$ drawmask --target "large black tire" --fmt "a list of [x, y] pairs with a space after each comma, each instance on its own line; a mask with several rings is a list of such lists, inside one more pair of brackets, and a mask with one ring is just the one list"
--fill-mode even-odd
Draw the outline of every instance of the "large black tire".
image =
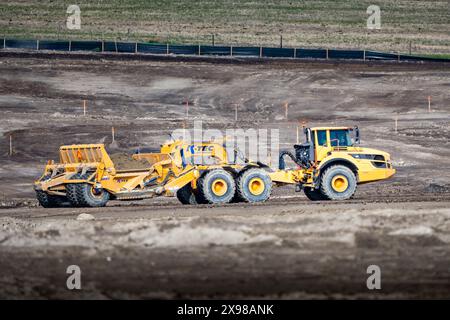
[[[67, 200], [67, 198], [63, 196], [50, 195], [45, 192], [41, 190], [36, 190], [36, 197], [40, 205], [45, 208], [53, 208], [62, 207]], [[47, 180], [51, 178], [51, 174], [47, 174], [46, 176], [42, 177], [41, 181], [43, 181]]]
[[[109, 192], [103, 189], [99, 190], [95, 189], [93, 185], [88, 183], [80, 183], [76, 185], [75, 191], [76, 189], [76, 195], [77, 201], [79, 206], [88, 207], [104, 207], [109, 200], [110, 196]], [[87, 179], [92, 173], [87, 173], [79, 178], [81, 179]]]
[[197, 188], [196, 199], [198, 203], [208, 203], [212, 204], [227, 203], [231, 202], [235, 194], [236, 188], [235, 182], [233, 176], [228, 172], [222, 169], [214, 169], [207, 172], [200, 177], [197, 182]]
[[179, 201], [183, 204], [188, 205], [192, 205], [197, 204], [197, 201], [194, 193], [190, 183], [188, 183], [177, 191], [176, 195]]
[[[76, 207], [80, 206], [80, 204], [77, 197], [77, 193], [76, 190], [77, 184], [71, 183], [73, 184], [68, 184], [64, 187], [66, 187], [66, 195], [68, 199], [72, 206]], [[81, 175], [82, 174], [78, 173], [71, 177], [71, 179], [75, 180], [80, 179]]]
[[326, 196], [322, 194], [320, 190], [314, 189], [312, 189], [308, 187], [307, 186], [304, 190], [304, 192], [306, 196], [309, 200], [314, 201], [329, 200]]
[[198, 179], [196, 185], [197, 183], [197, 188], [194, 190], [193, 190], [195, 198], [196, 203], [199, 204], [207, 204], [209, 203], [205, 198], [202, 192], [199, 188], [199, 186], [202, 182], [202, 178], [208, 173], [208, 171], [204, 171]]
[[55, 208], [63, 206], [66, 199], [65, 197], [60, 196], [50, 195], [43, 191], [37, 189], [36, 193], [36, 197], [40, 205], [45, 208]]
[[321, 193], [331, 200], [343, 200], [350, 199], [354, 194], [356, 190], [357, 186], [357, 182], [356, 177], [352, 170], [345, 166], [341, 165], [335, 165], [328, 168], [322, 173], [321, 178], [321, 183], [320, 187]]
[[272, 189], [272, 182], [269, 176], [266, 171], [260, 168], [251, 168], [240, 173], [236, 181], [238, 199], [242, 199], [243, 201], [253, 203], [258, 202], [262, 202], [266, 201], [270, 197]]
[[235, 195], [231, 201], [231, 203], [239, 203], [246, 202], [246, 200], [242, 197], [238, 191], [239, 188], [238, 183], [238, 177], [244, 173], [249, 168], [244, 168], [244, 169], [237, 173], [233, 176], [235, 180], [236, 186], [236, 190]]

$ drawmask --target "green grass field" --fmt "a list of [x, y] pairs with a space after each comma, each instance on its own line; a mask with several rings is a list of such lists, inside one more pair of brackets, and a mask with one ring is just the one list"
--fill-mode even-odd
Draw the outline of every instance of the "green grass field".
[[[195, 0], [164, 1], [160, 0], [95, 1], [81, 0], [74, 1], [50, 0], [39, 1], [19, 0], [0, 4], [0, 36], [21, 38], [110, 39], [180, 43], [211, 43], [213, 33], [217, 44], [246, 44], [270, 46], [279, 46], [282, 34], [284, 46], [342, 48], [357, 48], [408, 53], [410, 49], [413, 54], [450, 54], [450, 6], [448, 1], [444, 1], [340, 0], [311, 0], [307, 1], [295, 0], [266, 1], [258, 0]], [[78, 4], [81, 9], [82, 29], [75, 31], [68, 30], [64, 24], [68, 15], [66, 11], [69, 4]], [[366, 10], [372, 3], [381, 7], [381, 30], [368, 30], [366, 26], [367, 15]]]

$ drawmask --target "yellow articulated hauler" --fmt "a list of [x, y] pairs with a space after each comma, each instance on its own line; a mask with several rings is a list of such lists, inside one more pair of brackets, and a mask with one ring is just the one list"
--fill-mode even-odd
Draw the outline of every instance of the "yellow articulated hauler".
[[[260, 162], [253, 162], [244, 158], [238, 150], [233, 150], [238, 157], [230, 162], [224, 141], [215, 141], [189, 144], [180, 140], [164, 143], [158, 153], [137, 153], [129, 156], [126, 167], [122, 167], [122, 160], [116, 161], [114, 155], [109, 155], [103, 144], [70, 145], [60, 147], [59, 162], [49, 161], [41, 178], [36, 181], [34, 185], [39, 203], [44, 207], [56, 207], [68, 204], [77, 207], [104, 207], [109, 200], [134, 200], [160, 196], [176, 196], [182, 204], [217, 204], [233, 202], [264, 202], [270, 197], [273, 185], [295, 184], [297, 192], [302, 190], [310, 200], [346, 200], [354, 195], [357, 185], [389, 178], [395, 174], [389, 154], [383, 151], [360, 147], [359, 128], [339, 127], [305, 128], [306, 142], [299, 145], [294, 145], [294, 149], [281, 151], [279, 157], [279, 168], [275, 170]], [[287, 168], [286, 158], [290, 158], [294, 168]]]

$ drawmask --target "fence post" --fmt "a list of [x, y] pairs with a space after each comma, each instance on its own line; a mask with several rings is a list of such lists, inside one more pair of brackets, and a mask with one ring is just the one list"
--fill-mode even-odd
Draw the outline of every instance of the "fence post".
[[327, 47], [326, 52], [326, 58], [328, 61], [329, 57], [329, 50]]
[[102, 40], [102, 54], [104, 52], [104, 48], [105, 48], [104, 44], [104, 40]]
[[115, 39], [115, 45], [116, 53], [118, 53], [117, 39]]
[[295, 47], [294, 50], [294, 56], [292, 57], [297, 58], [296, 54], [297, 56], [296, 52], [297, 50]]
[[216, 35], [212, 34], [212, 46], [215, 46], [215, 36]]
[[201, 46], [199, 43], [198, 48], [198, 55], [201, 55]]
[[262, 45], [260, 48], [260, 58], [262, 58]]
[[283, 37], [284, 36], [280, 35], [280, 48], [283, 48]]
[[37, 51], [39, 51], [39, 39], [38, 39], [36, 44], [37, 48]]
[[230, 49], [230, 56], [233, 56], [233, 47], [231, 44]]
[[398, 63], [400, 60], [400, 53], [398, 51]]
[[166, 46], [166, 54], [169, 55], [169, 43], [167, 43]]
[[9, 155], [11, 156], [13, 155], [13, 151], [12, 138], [12, 134], [10, 134], [9, 139], [9, 143], [10, 141], [9, 146]]
[[71, 42], [73, 41], [69, 40], [69, 52], [71, 52]]
[[3, 43], [3, 48], [6, 49], [6, 39], [4, 36]]
[[135, 54], [139, 53], [138, 52], [138, 44], [139, 43], [135, 42]]
[[365, 62], [366, 58], [366, 50], [364, 50], [363, 53], [363, 59]]

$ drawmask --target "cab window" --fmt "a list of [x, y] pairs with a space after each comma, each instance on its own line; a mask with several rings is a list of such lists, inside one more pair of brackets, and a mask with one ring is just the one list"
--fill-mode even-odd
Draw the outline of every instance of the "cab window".
[[330, 133], [330, 138], [331, 146], [335, 147], [338, 146], [342, 147], [351, 146], [352, 144], [351, 138], [348, 130], [331, 130]]
[[318, 145], [321, 146], [326, 146], [327, 144], [326, 130], [319, 130], [318, 132], [317, 130], [317, 135]]

